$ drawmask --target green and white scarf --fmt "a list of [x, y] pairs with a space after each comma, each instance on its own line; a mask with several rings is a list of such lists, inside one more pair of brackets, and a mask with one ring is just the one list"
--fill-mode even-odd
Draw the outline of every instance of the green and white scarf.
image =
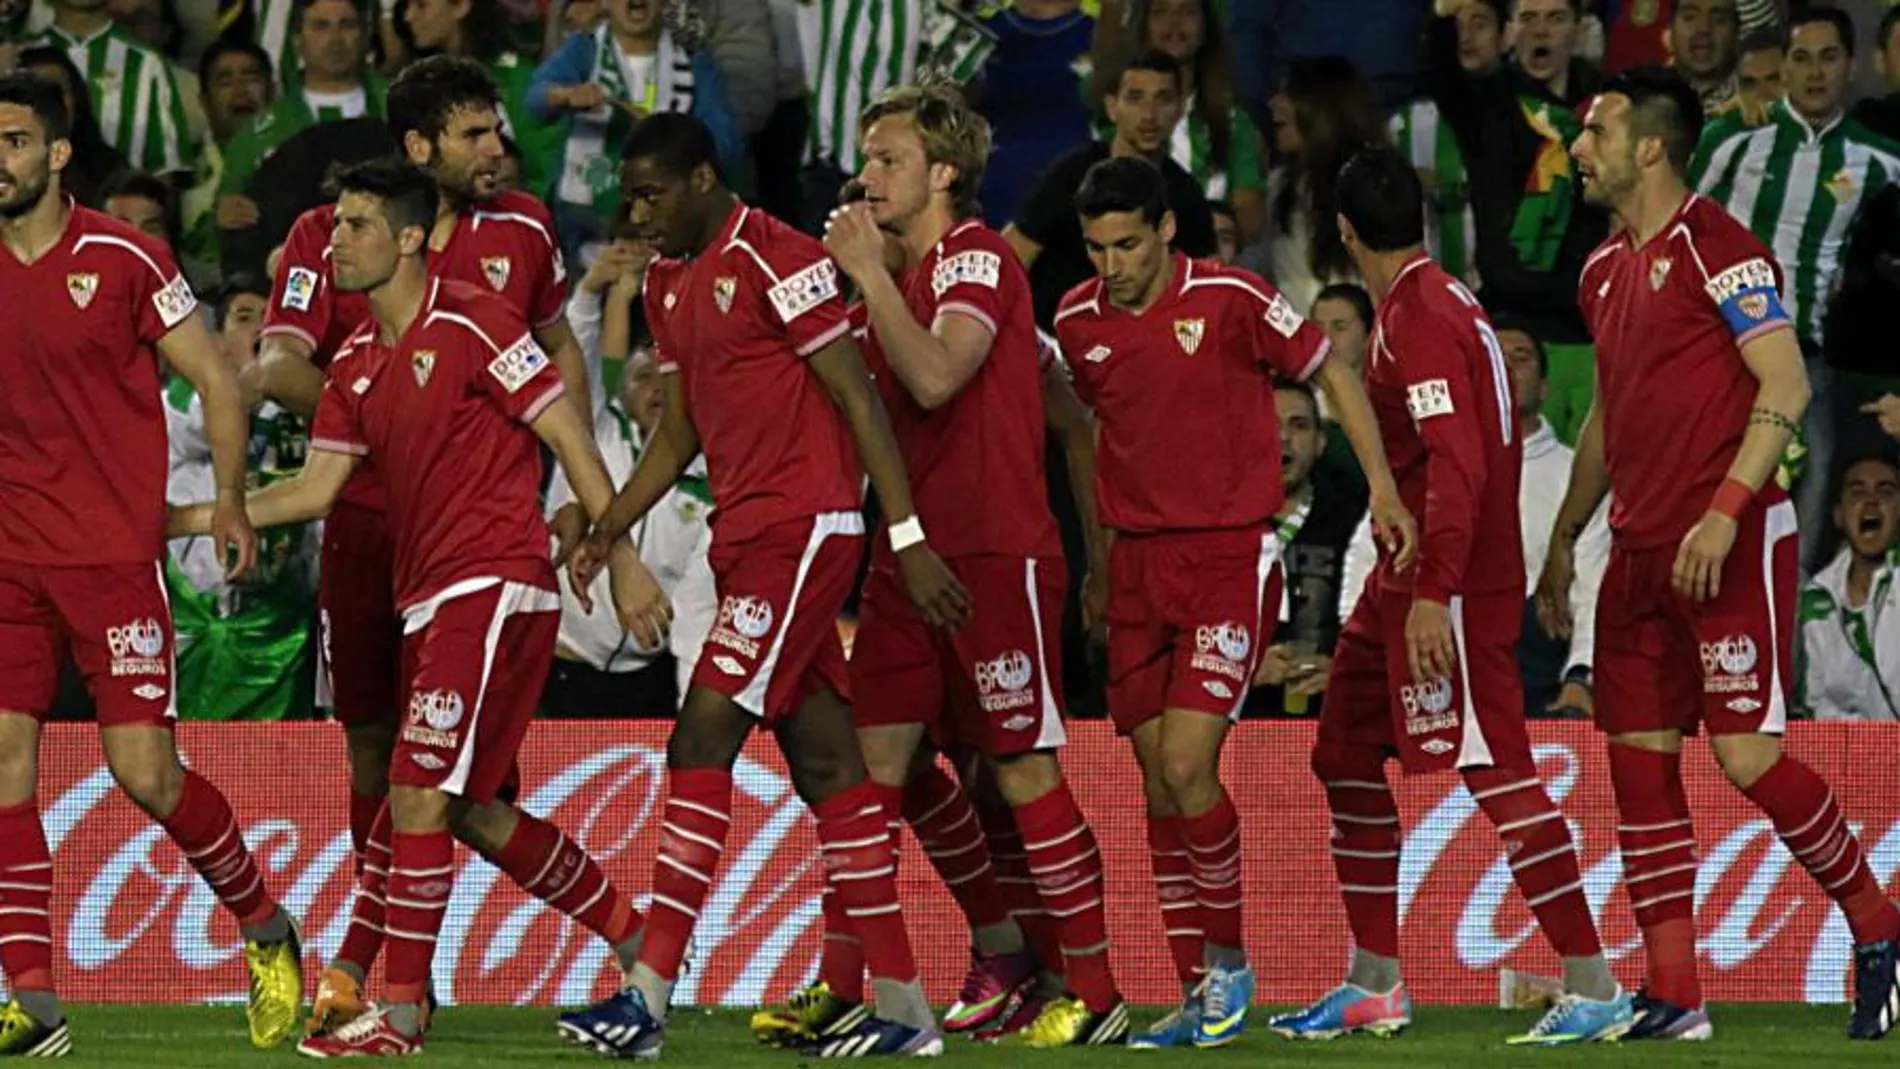
[[595, 57], [591, 79], [603, 89], [609, 101], [591, 111], [574, 114], [571, 119], [558, 195], [562, 203], [590, 206], [604, 217], [611, 216], [619, 201], [620, 147], [639, 117], [662, 111], [691, 112], [695, 95], [691, 53], [677, 46], [669, 31], [662, 31], [654, 54], [653, 77], [636, 92], [630, 85], [621, 50], [608, 24], [595, 30]]

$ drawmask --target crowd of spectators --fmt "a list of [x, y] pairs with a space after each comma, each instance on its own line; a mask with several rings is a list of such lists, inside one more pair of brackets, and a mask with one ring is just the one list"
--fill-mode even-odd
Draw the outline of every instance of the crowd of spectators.
[[[1029, 267], [1038, 319], [1047, 327], [1061, 293], [1091, 272], [1071, 200], [1087, 166], [1109, 156], [1144, 155], [1165, 169], [1180, 249], [1256, 269], [1320, 324], [1347, 360], [1362, 360], [1374, 312], [1336, 233], [1331, 176], [1360, 146], [1390, 142], [1410, 157], [1431, 195], [1430, 250], [1478, 293], [1495, 322], [1521, 416], [1526, 573], [1534, 583], [1594, 383], [1594, 353], [1575, 299], [1579, 268], [1613, 223], [1583, 200], [1567, 147], [1603, 74], [1647, 62], [1674, 64], [1700, 92], [1708, 115], [1693, 173], [1699, 190], [1748, 225], [1780, 261], [1816, 396], [1779, 476], [1797, 499], [1803, 532], [1796, 705], [1812, 717], [1900, 720], [1899, 474], [1890, 453], [1900, 428], [1900, 373], [1888, 325], [1900, 294], [1900, 5], [1888, 0], [452, 0], [0, 0], [0, 69], [26, 66], [60, 83], [76, 118], [65, 189], [174, 246], [236, 361], [252, 360], [277, 248], [297, 214], [321, 201], [325, 166], [391, 150], [381, 119], [387, 82], [416, 57], [448, 52], [484, 63], [500, 89], [515, 184], [551, 206], [574, 286], [570, 316], [606, 361], [597, 431], [617, 476], [628, 472], [657, 413], [631, 278], [618, 269], [618, 146], [641, 115], [690, 111], [714, 133], [725, 172], [748, 199], [816, 233], [860, 160], [856, 114], [883, 89], [925, 79], [962, 85], [995, 131], [980, 207]], [[1309, 716], [1324, 699], [1327, 657], [1368, 565], [1365, 485], [1331, 415], [1309, 389], [1287, 384], [1278, 397], [1289, 505], [1281, 517], [1289, 576], [1277, 640], [1262, 662], [1249, 715]], [[223, 650], [261, 604], [309, 620], [314, 532], [274, 535], [266, 568], [243, 589], [228, 590], [199, 545], [176, 545], [171, 576], [182, 650]], [[669, 656], [627, 647], [606, 622], [573, 620], [546, 704], [564, 715], [665, 715], [676, 688]], [[1521, 653], [1530, 715], [1591, 715], [1591, 600], [1610, 537], [1600, 516], [1580, 544], [1574, 632], [1546, 635], [1528, 605]], [[306, 716], [323, 704], [310, 626], [300, 626], [280, 671], [247, 694], [192, 695], [192, 673], [181, 676], [184, 713], [216, 718]], [[659, 571], [684, 569], [713, 503], [684, 488], [649, 541]], [[302, 462], [301, 427], [268, 405], [254, 417], [253, 461], [261, 479], [279, 477]], [[176, 497], [205, 469], [188, 385], [167, 390]], [[1077, 714], [1099, 712], [1097, 669], [1073, 604], [1066, 676]], [[1079, 582], [1082, 544], [1058, 453], [1049, 477]]]

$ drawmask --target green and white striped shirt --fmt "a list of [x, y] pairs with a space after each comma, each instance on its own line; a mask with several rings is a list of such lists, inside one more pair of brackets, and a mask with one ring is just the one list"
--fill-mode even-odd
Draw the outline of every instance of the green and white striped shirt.
[[103, 136], [133, 167], [158, 173], [189, 169], [194, 155], [178, 85], [166, 58], [113, 25], [82, 41], [55, 27], [49, 27], [27, 43], [62, 48], [84, 75], [90, 90], [90, 99]]
[[1726, 116], [1707, 129], [1698, 150], [1692, 176], [1697, 189], [1722, 205], [1774, 252], [1788, 280], [1783, 298], [1802, 340], [1819, 345], [1826, 307], [1843, 265], [1844, 254], [1863, 203], [1900, 178], [1900, 146], [1884, 139], [1857, 121], [1843, 115], [1817, 131], [1783, 100], [1772, 105], [1768, 124], [1748, 129], [1737, 115]]
[[863, 109], [888, 88], [913, 83], [923, 39], [924, 5], [930, 0], [820, 0], [816, 60], [808, 66], [812, 103], [811, 158], [833, 164], [853, 174], [859, 168], [858, 119]]
[[1472, 284], [1477, 282], [1474, 257], [1476, 244], [1475, 223], [1462, 153], [1450, 126], [1442, 122], [1436, 103], [1430, 100], [1418, 100], [1395, 112], [1388, 126], [1395, 145], [1416, 170], [1432, 173], [1432, 209], [1426, 215], [1426, 241], [1429, 252], [1451, 274]]

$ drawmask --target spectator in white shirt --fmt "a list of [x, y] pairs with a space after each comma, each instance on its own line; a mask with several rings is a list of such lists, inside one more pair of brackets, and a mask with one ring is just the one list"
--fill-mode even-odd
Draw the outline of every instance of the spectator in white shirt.
[[1900, 703], [1894, 692], [1900, 685], [1900, 591], [1895, 588], [1896, 565], [1900, 565], [1900, 471], [1890, 456], [1860, 458], [1845, 469], [1833, 518], [1846, 540], [1838, 555], [1804, 587], [1799, 605], [1797, 658], [1797, 706], [1804, 715], [1820, 720], [1900, 721]]
[[[1544, 565], [1549, 536], [1568, 485], [1572, 450], [1560, 442], [1539, 414], [1546, 395], [1547, 358], [1540, 341], [1522, 326], [1504, 319], [1497, 330], [1519, 415], [1524, 457], [1520, 490], [1520, 518], [1527, 584], [1525, 625], [1519, 646], [1520, 664], [1525, 676], [1526, 715], [1571, 718], [1593, 716], [1592, 677], [1596, 596], [1608, 558], [1607, 504], [1600, 507], [1578, 539], [1575, 557], [1577, 575], [1570, 592], [1570, 620], [1546, 627], [1539, 621], [1530, 597]], [[1341, 618], [1349, 616], [1376, 558], [1369, 522], [1362, 520], [1348, 552], [1341, 594]]]

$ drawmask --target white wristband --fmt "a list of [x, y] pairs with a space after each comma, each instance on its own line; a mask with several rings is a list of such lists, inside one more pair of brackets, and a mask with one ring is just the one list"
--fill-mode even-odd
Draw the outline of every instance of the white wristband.
[[907, 519], [889, 526], [888, 531], [893, 552], [901, 552], [925, 541], [926, 537], [919, 518], [913, 515]]

